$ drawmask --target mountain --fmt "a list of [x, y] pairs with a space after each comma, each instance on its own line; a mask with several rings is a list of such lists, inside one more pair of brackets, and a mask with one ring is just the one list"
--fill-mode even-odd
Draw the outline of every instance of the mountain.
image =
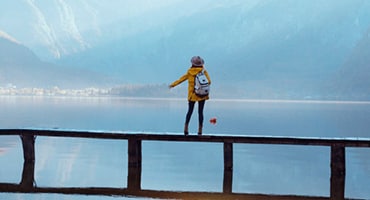
[[8, 85], [10, 84], [19, 87], [42, 87], [44, 88], [57, 86], [59, 87], [76, 88], [83, 87], [100, 86], [107, 83], [108, 79], [105, 77], [87, 70], [81, 70], [74, 68], [63, 68], [54, 64], [41, 61], [32, 51], [23, 45], [10, 40], [4, 37], [0, 37], [0, 86]]
[[[79, 52], [83, 51], [102, 43], [150, 29], [152, 27], [162, 23], [163, 20], [173, 20], [166, 17], [166, 13], [172, 13], [174, 19], [180, 13], [186, 15], [190, 14], [207, 6], [211, 0], [204, 0], [197, 3], [197, 7], [193, 7], [193, 2], [189, 3], [184, 0], [163, 0], [159, 1], [143, 0], [136, 1], [122, 0], [110, 0], [109, 3], [99, 0], [91, 0], [87, 1], [83, 0], [70, 1], [66, 0], [39, 1], [27, 0], [23, 1], [3, 0], [0, 9], [0, 25], [1, 29], [12, 35], [35, 52], [42, 60], [49, 60], [56, 59]], [[144, 15], [150, 15], [150, 20], [135, 20]], [[178, 9], [173, 9], [180, 5], [183, 11], [178, 12]]]
[[[190, 64], [190, 57], [194, 55], [202, 55], [206, 61], [206, 66], [212, 77], [214, 85], [221, 91], [230, 88], [239, 92], [239, 96], [268, 97], [275, 95], [295, 96], [312, 96], [327, 95], [321, 93], [320, 89], [344, 63], [355, 46], [370, 25], [370, 3], [366, 1], [299, 1], [287, 0], [283, 2], [265, 0], [267, 1], [255, 1], [251, 4], [239, 3], [216, 6], [187, 15], [167, 20], [159, 24], [154, 17], [151, 21], [154, 25], [130, 35], [125, 35], [98, 45], [81, 52], [62, 57], [57, 63], [64, 64], [76, 64], [81, 67], [122, 77], [126, 82], [141, 83], [168, 83], [182, 75]], [[121, 23], [113, 24], [103, 28], [115, 33], [127, 25], [127, 20]], [[132, 23], [146, 21], [151, 14], [138, 16], [130, 21]]]
[[370, 99], [370, 87], [369, 89], [370, 81], [370, 27], [361, 40], [358, 42], [340, 69], [331, 82], [330, 89], [335, 94], [339, 96], [346, 96], [350, 99]]
[[[347, 66], [356, 61], [355, 52], [370, 27], [370, 1], [364, 0], [339, 1], [333, 0], [309, 0], [305, 1], [287, 0], [282, 1], [270, 0], [204, 1], [174, 0], [165, 0], [158, 2], [147, 0], [129, 1], [113, 0], [108, 3], [97, 0], [85, 1], [14, 1], [6, 0], [10, 2], [0, 8], [0, 26], [24, 44], [45, 61], [52, 62], [53, 66], [63, 71], [83, 69], [119, 79], [121, 83], [136, 84], [168, 84], [182, 75], [190, 65], [190, 58], [195, 55], [200, 55], [205, 58], [207, 68], [213, 81], [212, 92], [226, 97], [231, 93], [238, 97], [259, 98], [302, 98], [306, 97], [321, 98], [331, 96], [330, 92], [337, 94], [339, 88], [354, 87], [359, 90], [356, 85], [348, 86], [351, 81], [337, 81], [336, 74], [353, 74], [357, 70]], [[340, 95], [350, 95], [343, 91]], [[356, 89], [349, 89], [349, 94]], [[20, 17], [14, 13], [22, 13]], [[18, 10], [23, 12], [12, 12]]]

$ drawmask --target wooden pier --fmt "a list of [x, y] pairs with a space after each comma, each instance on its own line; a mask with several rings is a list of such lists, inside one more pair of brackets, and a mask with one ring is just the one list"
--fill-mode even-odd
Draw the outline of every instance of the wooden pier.
[[[262, 200], [266, 199], [277, 200], [310, 199], [320, 199], [345, 200], [345, 177], [346, 173], [345, 160], [345, 147], [370, 147], [370, 139], [352, 139], [330, 138], [310, 138], [288, 137], [240, 136], [214, 136], [210, 135], [198, 136], [139, 134], [100, 132], [72, 131], [44, 130], [14, 129], [10, 130], [0, 130], [0, 136], [11, 135], [19, 135], [22, 142], [24, 161], [22, 179], [19, 184], [0, 183], [0, 192], [42, 193], [80, 194], [101, 195], [114, 195], [158, 198], [191, 199], [245, 199]], [[327, 146], [331, 148], [331, 155], [330, 166], [331, 170], [330, 185], [330, 197], [301, 196], [295, 195], [276, 195], [233, 193], [233, 188], [232, 184], [233, 176], [233, 145], [238, 143], [252, 144], [297, 145], [322, 146]], [[127, 188], [69, 188], [65, 187], [61, 188], [57, 188], [37, 187], [34, 183], [35, 154], [35, 142], [36, 136], [55, 137], [65, 137], [103, 139], [128, 140], [128, 165]], [[141, 188], [142, 160], [142, 141], [196, 142], [217, 143], [223, 143], [224, 173], [222, 192], [183, 192], [146, 190]]]

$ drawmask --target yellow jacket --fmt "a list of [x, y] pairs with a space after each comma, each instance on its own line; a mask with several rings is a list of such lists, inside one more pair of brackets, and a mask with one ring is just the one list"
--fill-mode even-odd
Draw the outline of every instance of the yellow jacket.
[[[207, 100], [209, 99], [209, 95], [202, 97], [197, 96], [194, 91], [195, 78], [196, 74], [197, 74], [203, 70], [204, 68], [203, 66], [199, 67], [197, 67], [193, 66], [188, 69], [187, 73], [180, 77], [179, 79], [172, 83], [170, 85], [171, 88], [176, 86], [185, 81], [188, 80], [188, 100], [191, 101], [196, 101]], [[209, 84], [211, 84], [211, 80], [207, 71], [205, 70], [204, 69], [204, 74], [205, 74], [209, 82]]]

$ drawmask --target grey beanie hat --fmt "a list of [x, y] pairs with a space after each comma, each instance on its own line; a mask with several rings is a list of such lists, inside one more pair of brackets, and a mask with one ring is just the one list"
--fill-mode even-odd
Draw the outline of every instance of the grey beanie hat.
[[191, 59], [191, 61], [192, 65], [197, 66], [203, 66], [204, 64], [204, 60], [199, 56], [193, 56]]

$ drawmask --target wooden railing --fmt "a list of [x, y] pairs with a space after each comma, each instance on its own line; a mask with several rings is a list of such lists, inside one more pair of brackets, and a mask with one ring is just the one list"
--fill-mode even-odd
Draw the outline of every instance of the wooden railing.
[[[370, 139], [313, 138], [285, 137], [243, 136], [215, 136], [211, 135], [195, 136], [172, 135], [138, 134], [113, 133], [73, 131], [43, 130], [13, 129], [11, 130], [0, 130], [0, 135], [19, 135], [22, 142], [24, 158], [24, 164], [21, 183], [17, 184], [0, 183], [0, 192], [19, 192], [42, 193], [84, 194], [113, 195], [132, 196], [158, 198], [193, 199], [193, 198], [200, 199], [204, 198], [209, 199], [270, 199], [274, 200], [287, 199], [325, 199], [340, 200], [345, 199], [345, 176], [346, 172], [345, 161], [345, 147], [370, 147]], [[233, 171], [233, 144], [238, 143], [261, 144], [296, 145], [325, 146], [331, 147], [331, 157], [330, 166], [331, 170], [330, 185], [330, 197], [323, 197], [288, 195], [273, 195], [233, 193], [232, 189]], [[36, 136], [59, 137], [67, 137], [128, 140], [128, 165], [127, 188], [42, 188], [34, 185], [35, 143]], [[177, 192], [165, 191], [143, 190], [141, 186], [142, 160], [142, 141], [163, 141], [200, 142], [223, 143], [224, 170], [223, 183], [223, 191], [218, 193], [214, 192]]]

